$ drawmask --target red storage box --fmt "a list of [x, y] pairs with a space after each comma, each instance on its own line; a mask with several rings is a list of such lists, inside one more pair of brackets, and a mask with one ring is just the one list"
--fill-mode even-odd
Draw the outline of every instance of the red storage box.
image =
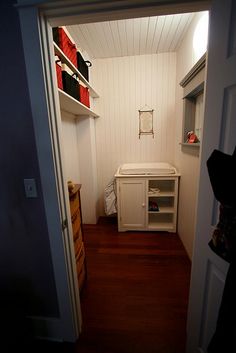
[[54, 28], [53, 29], [53, 38], [56, 44], [57, 44], [67, 57], [74, 65], [77, 69], [77, 53], [76, 46], [69, 37], [65, 31], [62, 27], [56, 27]]
[[90, 107], [89, 95], [89, 91], [87, 87], [84, 87], [84, 86], [80, 84], [79, 86], [80, 94], [80, 102], [88, 107]]
[[56, 64], [56, 71], [57, 79], [58, 89], [59, 87], [62, 91], [63, 90], [63, 86], [62, 75], [62, 69], [61, 64], [60, 66], [58, 62], [54, 63]]

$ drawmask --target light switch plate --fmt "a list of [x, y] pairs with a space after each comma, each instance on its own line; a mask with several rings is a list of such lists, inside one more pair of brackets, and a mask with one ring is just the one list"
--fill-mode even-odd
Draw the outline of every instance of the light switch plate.
[[37, 196], [37, 191], [36, 186], [35, 179], [24, 179], [25, 194], [27, 198], [36, 198]]

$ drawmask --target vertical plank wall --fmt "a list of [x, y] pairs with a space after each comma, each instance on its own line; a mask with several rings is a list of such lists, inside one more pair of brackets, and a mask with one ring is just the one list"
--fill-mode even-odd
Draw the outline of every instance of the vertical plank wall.
[[[99, 215], [102, 215], [104, 211], [104, 188], [114, 175], [119, 165], [123, 163], [134, 162], [142, 162], [165, 161], [173, 163], [174, 159], [175, 137], [175, 96], [176, 74], [176, 53], [162, 53], [160, 54], [144, 55], [93, 60], [92, 75], [93, 80], [92, 83], [96, 88], [100, 95], [99, 99], [95, 100], [95, 107], [100, 113], [100, 118], [96, 119], [96, 143], [98, 178]], [[142, 136], [139, 140], [139, 115], [138, 110], [144, 107], [146, 104], [154, 110], [154, 138], [151, 136]]]
[[176, 165], [181, 174], [181, 179], [179, 197], [178, 220], [178, 232], [183, 243], [190, 258], [192, 258], [195, 230], [196, 209], [199, 178], [199, 159], [200, 149], [189, 147], [181, 147], [179, 144], [182, 138], [183, 101], [183, 88], [178, 84], [199, 59], [200, 58], [195, 52], [193, 46], [193, 41], [195, 30], [200, 20], [205, 13], [206, 12], [201, 12], [196, 14], [180, 47], [177, 53], [176, 78], [176, 136], [175, 159]]
[[77, 135], [77, 128], [76, 130], [77, 123], [75, 119], [75, 116], [65, 111], [61, 111], [62, 131], [63, 149], [62, 147], [64, 165], [64, 169], [66, 180], [71, 180], [77, 183], [80, 181], [79, 162], [79, 153]]

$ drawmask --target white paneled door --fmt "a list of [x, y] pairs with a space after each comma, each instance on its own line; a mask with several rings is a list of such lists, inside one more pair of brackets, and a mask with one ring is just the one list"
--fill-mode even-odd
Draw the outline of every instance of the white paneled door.
[[228, 264], [218, 256], [209, 248], [208, 243], [215, 225], [218, 221], [218, 206], [214, 198], [207, 171], [206, 162], [214, 149], [218, 149], [229, 154], [233, 153], [236, 142], [235, 134], [236, 128], [236, 34], [236, 4], [234, 0], [214, 0], [210, 16], [210, 35], [208, 57], [205, 114], [200, 177], [196, 233], [193, 261], [188, 319], [187, 353], [206, 353], [208, 345], [214, 333], [225, 280]]
[[121, 223], [120, 231], [130, 229], [144, 229], [146, 225], [145, 214], [146, 216], [146, 181], [142, 179], [134, 179], [130, 178], [132, 179], [127, 179], [119, 181], [119, 195], [120, 201], [119, 199], [118, 207], [120, 208], [118, 213], [120, 218], [120, 225]]

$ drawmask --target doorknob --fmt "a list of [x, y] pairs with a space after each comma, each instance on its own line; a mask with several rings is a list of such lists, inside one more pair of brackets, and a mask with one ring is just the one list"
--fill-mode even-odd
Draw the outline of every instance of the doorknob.
[[142, 207], [144, 208], [145, 207], [145, 203], [142, 203]]

